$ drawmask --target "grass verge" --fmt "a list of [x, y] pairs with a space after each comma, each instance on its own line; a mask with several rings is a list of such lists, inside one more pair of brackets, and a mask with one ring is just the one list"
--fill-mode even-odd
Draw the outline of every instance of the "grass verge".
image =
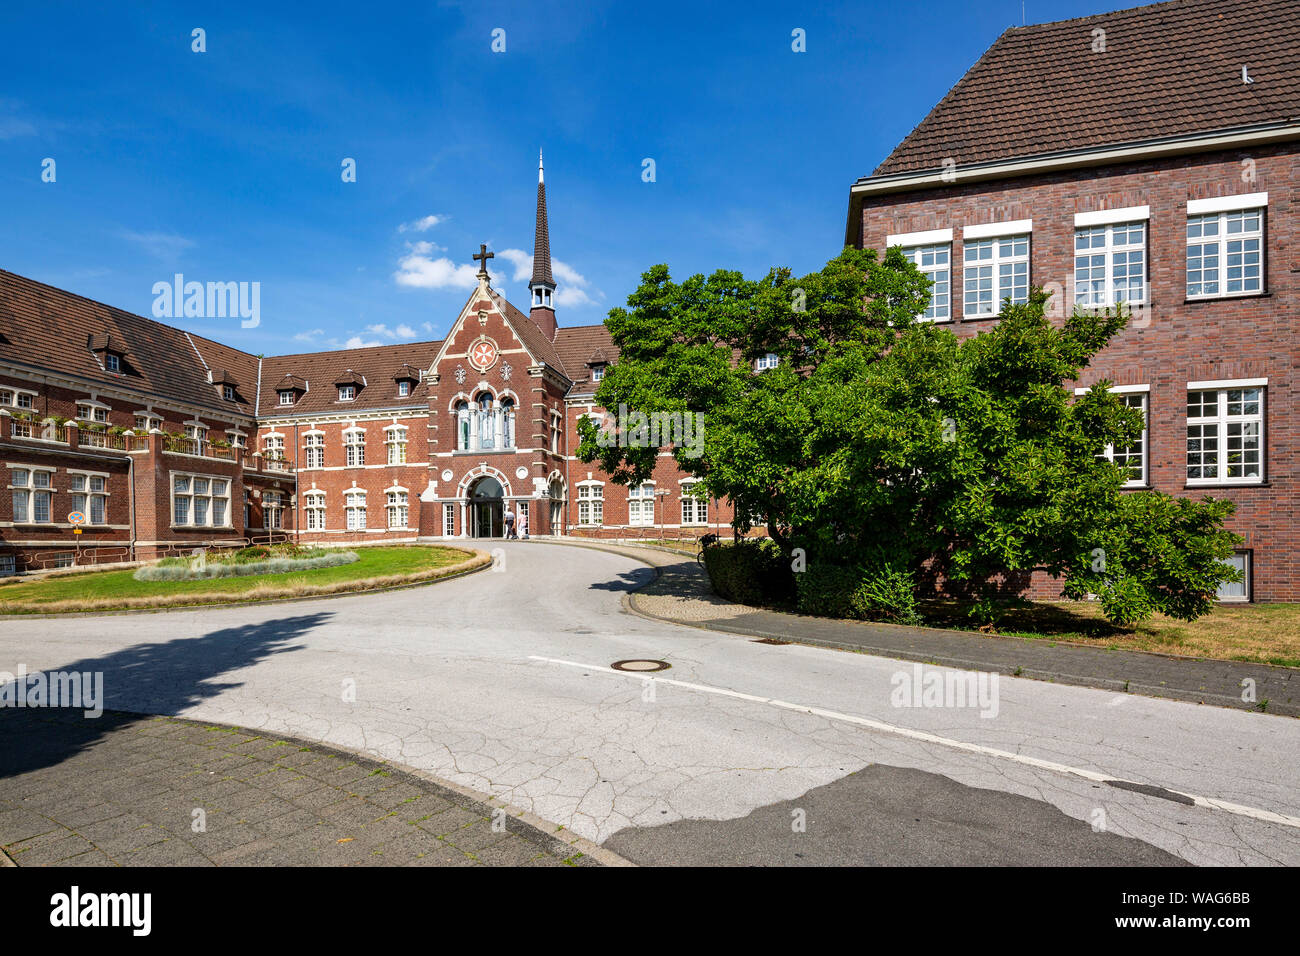
[[266, 601], [368, 590], [433, 580], [490, 563], [490, 556], [450, 547], [405, 546], [358, 548], [359, 561], [346, 565], [295, 572], [188, 581], [135, 581], [132, 570], [88, 572], [27, 582], [20, 581], [0, 586], [0, 614], [61, 613], [108, 610], [139, 609]]

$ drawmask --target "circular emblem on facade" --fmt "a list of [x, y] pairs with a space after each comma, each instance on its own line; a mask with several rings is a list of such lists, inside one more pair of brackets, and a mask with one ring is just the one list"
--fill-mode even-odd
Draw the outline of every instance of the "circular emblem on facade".
[[497, 344], [484, 336], [472, 344], [469, 350], [468, 358], [470, 365], [480, 372], [485, 372], [495, 365], [499, 356]]
[[445, 469], [441, 474], [442, 480], [446, 481], [450, 481], [453, 479], [454, 475], [453, 471], [450, 469]]
[[527, 468], [523, 466], [521, 466], [516, 469], [516, 474], [517, 478], [522, 479], [526, 478], [528, 473]]

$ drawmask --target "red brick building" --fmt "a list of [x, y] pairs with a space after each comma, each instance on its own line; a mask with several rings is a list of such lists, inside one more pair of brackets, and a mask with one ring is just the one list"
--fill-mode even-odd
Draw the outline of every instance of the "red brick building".
[[485, 248], [477, 284], [443, 341], [263, 358], [0, 270], [0, 464], [6, 487], [0, 498], [0, 573], [148, 558], [198, 547], [280, 539], [342, 544], [501, 537], [507, 509], [527, 534], [626, 537], [688, 536], [729, 527], [731, 511], [721, 502], [697, 500], [668, 455], [652, 481], [634, 490], [615, 485], [596, 468], [575, 460], [578, 418], [602, 412], [591, 401], [602, 370], [618, 356], [603, 325], [560, 329], [556, 319], [545, 189], [539, 164], [534, 270], [527, 314], [492, 289]]
[[[1106, 451], [1132, 470], [1130, 485], [1178, 495], [1228, 497], [1238, 508], [1229, 526], [1246, 540], [1235, 562], [1246, 571], [1246, 585], [1224, 585], [1226, 600], [1300, 601], [1300, 411], [1296, 407], [1300, 346], [1300, 5], [1293, 0], [1177, 0], [1110, 14], [1007, 30], [873, 174], [851, 185], [846, 243], [870, 249], [899, 245], [935, 282], [928, 317], [967, 337], [989, 327], [1006, 298], [1022, 302], [1032, 285], [1051, 289], [1056, 310], [1127, 302], [1135, 318], [1076, 384], [1080, 389], [1105, 379], [1147, 414], [1148, 427], [1140, 446]], [[1035, 581], [1034, 594], [1056, 594], [1052, 581]]]

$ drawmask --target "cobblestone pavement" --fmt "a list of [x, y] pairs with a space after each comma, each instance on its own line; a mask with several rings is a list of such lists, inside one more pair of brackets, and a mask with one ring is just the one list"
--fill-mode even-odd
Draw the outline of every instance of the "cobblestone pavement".
[[569, 841], [553, 837], [495, 807], [386, 764], [315, 744], [179, 719], [107, 712], [89, 720], [80, 711], [3, 709], [0, 718], [0, 849], [17, 865], [131, 866], [226, 865], [543, 866], [590, 865], [597, 863]]

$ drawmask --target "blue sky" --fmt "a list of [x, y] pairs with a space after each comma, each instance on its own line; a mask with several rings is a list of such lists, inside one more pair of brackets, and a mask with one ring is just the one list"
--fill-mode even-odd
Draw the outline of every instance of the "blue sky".
[[[495, 250], [494, 284], [523, 307], [533, 235], [537, 151], [544, 147], [561, 325], [596, 324], [633, 289], [647, 266], [666, 261], [676, 277], [726, 267], [761, 276], [774, 264], [812, 271], [840, 249], [850, 182], [870, 172], [1007, 26], [1021, 22], [1021, 0], [931, 0], [920, 3], [433, 3], [7, 4], [0, 21], [7, 42], [0, 101], [0, 267], [148, 316], [154, 303], [153, 284], [182, 273], [188, 281], [260, 282], [261, 325], [245, 330], [238, 319], [193, 318], [168, 321], [250, 351], [270, 354], [442, 337], [464, 301], [479, 242]], [[1105, 0], [1025, 0], [1028, 23], [1083, 16], [1130, 4]], [[206, 53], [191, 51], [194, 27], [206, 31]], [[357, 182], [342, 182], [343, 159], [356, 160]], [[790, 49], [795, 28], [806, 31], [806, 53]], [[55, 182], [41, 181], [44, 159], [55, 160]], [[505, 30], [505, 53], [490, 49], [497, 28]], [[655, 182], [641, 178], [646, 158], [655, 161]]]

